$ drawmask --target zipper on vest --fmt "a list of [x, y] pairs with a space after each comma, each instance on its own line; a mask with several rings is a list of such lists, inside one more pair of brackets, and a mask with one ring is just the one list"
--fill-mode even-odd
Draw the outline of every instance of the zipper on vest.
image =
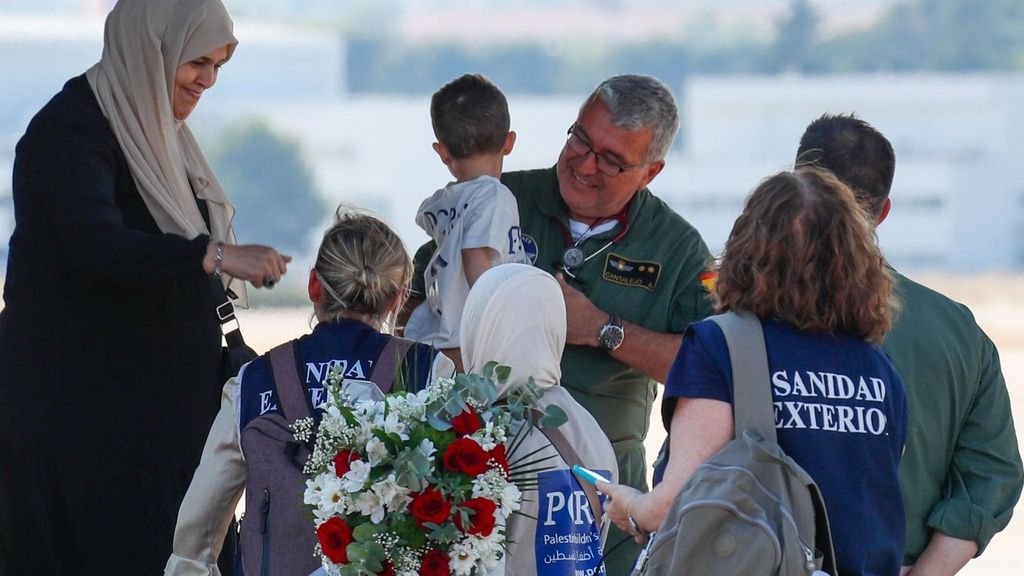
[[269, 522], [270, 500], [269, 490], [265, 488], [263, 493], [264, 497], [260, 507], [261, 520], [260, 529], [262, 536], [262, 568], [261, 572], [263, 576], [270, 576], [270, 539]]

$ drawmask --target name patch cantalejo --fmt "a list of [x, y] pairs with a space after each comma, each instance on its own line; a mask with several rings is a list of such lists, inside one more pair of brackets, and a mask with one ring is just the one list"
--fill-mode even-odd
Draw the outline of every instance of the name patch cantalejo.
[[621, 285], [641, 287], [653, 292], [657, 283], [661, 269], [661, 264], [656, 262], [639, 261], [631, 260], [614, 253], [609, 253], [606, 258], [605, 266], [602, 276], [604, 280]]

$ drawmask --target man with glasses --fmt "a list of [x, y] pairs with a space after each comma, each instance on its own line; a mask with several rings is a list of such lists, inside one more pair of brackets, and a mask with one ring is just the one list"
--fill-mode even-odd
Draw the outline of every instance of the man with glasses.
[[[501, 180], [517, 198], [523, 245], [533, 264], [557, 276], [566, 300], [568, 324], [567, 344], [561, 361], [561, 384], [593, 414], [615, 447], [621, 483], [647, 491], [644, 443], [657, 390], [655, 383], [664, 381], [688, 324], [711, 314], [710, 300], [700, 279], [711, 257], [703, 239], [694, 228], [646, 188], [665, 166], [665, 156], [678, 129], [678, 112], [673, 96], [664, 84], [650, 76], [624, 75], [610, 78], [599, 85], [582, 105], [556, 164], [553, 168], [504, 173]], [[627, 575], [640, 549], [631, 536], [612, 527], [607, 543], [605, 563], [610, 576]], [[434, 248], [430, 242], [417, 252], [413, 294], [422, 294], [424, 266]]]
[[[517, 198], [524, 244], [535, 265], [556, 275], [562, 286], [568, 313], [568, 342], [562, 360], [562, 385], [594, 415], [615, 447], [622, 483], [647, 490], [644, 444], [657, 391], [655, 383], [664, 381], [687, 325], [710, 314], [710, 304], [700, 278], [711, 255], [698, 231], [646, 188], [664, 168], [666, 154], [679, 126], [676, 103], [665, 85], [652, 77], [636, 75], [615, 76], [601, 83], [582, 105], [554, 168], [505, 173], [501, 179]], [[607, 540], [606, 572], [611, 576], [627, 575], [640, 549], [628, 535], [613, 529]]]

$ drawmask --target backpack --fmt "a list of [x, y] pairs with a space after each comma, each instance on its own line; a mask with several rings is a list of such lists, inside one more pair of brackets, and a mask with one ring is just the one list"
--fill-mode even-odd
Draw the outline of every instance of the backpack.
[[[246, 463], [245, 514], [240, 529], [241, 567], [245, 576], [307, 576], [321, 566], [320, 560], [314, 553], [317, 542], [310, 512], [303, 503], [303, 485], [308, 476], [303, 473], [303, 467], [310, 454], [314, 442], [300, 443], [294, 439], [291, 424], [297, 420], [310, 417], [313, 413], [308, 391], [301, 381], [302, 370], [297, 361], [294, 340], [275, 347], [268, 354], [280, 408], [280, 413], [269, 413], [255, 418], [242, 429], [240, 441]], [[376, 361], [370, 378], [385, 394], [392, 389], [397, 365], [414, 343], [403, 338], [391, 337]]]
[[708, 318], [720, 326], [726, 338], [733, 372], [735, 437], [694, 472], [678, 494], [657, 532], [653, 535], [638, 560], [633, 576], [700, 575], [729, 575], [816, 576], [837, 574], [829, 525], [821, 492], [809, 474], [783, 452], [777, 443], [766, 350], [760, 321], [750, 313], [727, 313]]

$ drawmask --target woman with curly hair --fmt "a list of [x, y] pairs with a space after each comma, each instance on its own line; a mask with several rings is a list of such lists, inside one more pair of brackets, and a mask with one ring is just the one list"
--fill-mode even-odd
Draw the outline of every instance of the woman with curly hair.
[[[871, 220], [858, 203], [852, 190], [829, 173], [811, 167], [769, 177], [751, 194], [728, 239], [721, 261], [715, 294], [717, 311], [751, 312], [761, 320], [767, 352], [778, 444], [817, 481], [829, 511], [840, 575], [894, 575], [899, 573], [904, 539], [904, 526], [897, 471], [906, 433], [906, 402], [903, 382], [878, 343], [890, 327], [896, 307], [892, 279], [878, 248]], [[656, 530], [686, 480], [706, 460], [733, 438], [733, 386], [729, 352], [718, 324], [707, 320], [690, 325], [667, 380], [663, 416], [670, 431], [670, 456], [660, 484], [647, 495], [617, 484], [598, 486], [612, 497], [606, 509], [613, 522], [642, 539], [643, 532]]]

